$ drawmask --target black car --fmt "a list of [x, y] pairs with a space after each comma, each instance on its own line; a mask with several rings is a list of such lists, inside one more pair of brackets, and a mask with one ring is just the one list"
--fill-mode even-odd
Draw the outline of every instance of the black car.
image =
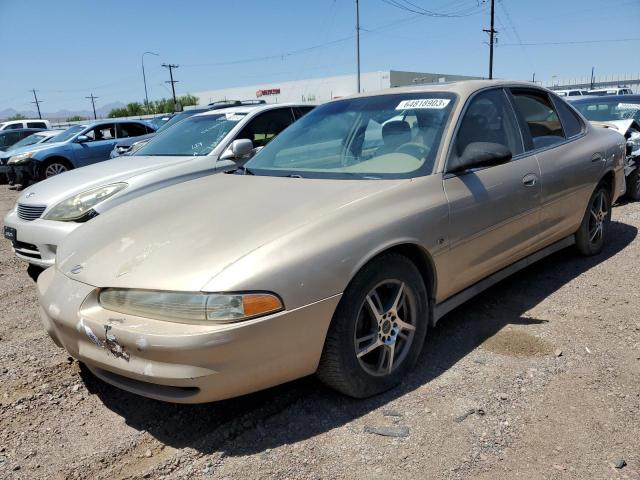
[[0, 131], [0, 183], [5, 183], [7, 179], [6, 178], [7, 167], [6, 162], [9, 158], [1, 158], [3, 157], [2, 153], [19, 141], [37, 132], [45, 130], [41, 128], [20, 128], [18, 129], [9, 129]]

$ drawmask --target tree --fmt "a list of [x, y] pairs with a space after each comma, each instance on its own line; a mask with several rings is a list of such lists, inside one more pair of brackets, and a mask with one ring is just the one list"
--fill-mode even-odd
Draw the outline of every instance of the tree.
[[7, 119], [10, 121], [15, 120], [22, 120], [27, 119], [27, 117], [19, 113]]
[[87, 118], [79, 115], [75, 115], [66, 119], [66, 122], [70, 122], [81, 121], [87, 120]]
[[[176, 106], [172, 99], [163, 98], [155, 101], [150, 101], [148, 105], [144, 102], [133, 102], [126, 105], [126, 107], [117, 108], [110, 111], [108, 115], [109, 118], [115, 118], [131, 116], [140, 116], [148, 113], [155, 114], [172, 113], [176, 111]], [[186, 94], [177, 98], [177, 102], [183, 107], [197, 105], [198, 103], [198, 97], [190, 94]]]

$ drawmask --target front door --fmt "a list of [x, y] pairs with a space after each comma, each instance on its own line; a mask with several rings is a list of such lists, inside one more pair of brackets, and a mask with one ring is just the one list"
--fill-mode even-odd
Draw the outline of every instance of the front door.
[[82, 143], [75, 143], [74, 148], [76, 167], [80, 167], [99, 162], [109, 159], [109, 154], [114, 147], [116, 142], [115, 124], [102, 124], [91, 129], [83, 134], [90, 140]]
[[511, 103], [504, 89], [497, 88], [480, 92], [471, 99], [459, 126], [450, 156], [461, 156], [468, 145], [475, 142], [499, 143], [508, 147], [512, 153], [512, 160], [504, 164], [456, 173], [445, 173], [443, 182], [450, 209], [450, 220], [448, 236], [450, 248], [445, 266], [445, 282], [440, 283], [444, 289], [439, 293], [442, 299], [460, 291], [533, 251], [539, 239], [541, 190], [539, 165], [535, 155], [525, 153], [522, 135]]

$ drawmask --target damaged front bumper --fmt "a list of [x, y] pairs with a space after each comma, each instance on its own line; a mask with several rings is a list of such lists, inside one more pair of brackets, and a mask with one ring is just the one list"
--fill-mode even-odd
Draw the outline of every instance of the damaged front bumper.
[[111, 384], [134, 393], [160, 400], [179, 403], [198, 403], [219, 400], [257, 391], [314, 373], [317, 367], [330, 321], [339, 300], [339, 295], [290, 311], [284, 311], [257, 319], [225, 325], [190, 324], [176, 323], [126, 315], [105, 310], [98, 304], [96, 287], [72, 280], [53, 267], [42, 273], [38, 280], [41, 322], [56, 344], [84, 363], [98, 377]]

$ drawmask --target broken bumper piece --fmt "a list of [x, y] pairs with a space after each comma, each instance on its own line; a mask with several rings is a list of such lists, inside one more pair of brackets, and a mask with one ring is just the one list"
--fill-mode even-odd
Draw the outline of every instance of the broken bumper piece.
[[41, 319], [44, 327], [57, 345], [85, 364], [98, 378], [125, 390], [159, 400], [180, 403], [199, 403], [224, 399], [256, 391], [311, 374], [316, 371], [329, 322], [341, 296], [336, 296], [290, 311], [284, 311], [257, 319], [225, 325], [176, 323], [126, 315], [105, 310], [97, 303], [97, 288], [71, 279], [53, 267], [40, 274], [38, 281]]

